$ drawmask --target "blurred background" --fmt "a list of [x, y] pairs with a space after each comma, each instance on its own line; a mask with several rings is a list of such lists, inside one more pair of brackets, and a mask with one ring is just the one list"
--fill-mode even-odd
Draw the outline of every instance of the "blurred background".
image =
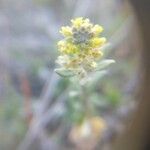
[[106, 57], [116, 60], [116, 64], [109, 68], [109, 73], [100, 82], [96, 82], [93, 88], [92, 97], [100, 113], [106, 121], [108, 127], [104, 134], [102, 139], [97, 143], [97, 147], [101, 147], [102, 150], [108, 150], [116, 137], [122, 132], [127, 120], [129, 120], [132, 113], [137, 103], [134, 97], [138, 80], [138, 66], [139, 58], [138, 54], [139, 46], [139, 42], [138, 35], [136, 31], [136, 24], [132, 10], [127, 2], [122, 0], [116, 0], [112, 1], [108, 0], [104, 1], [100, 0], [36, 0], [0, 0], [0, 150], [69, 150], [76, 149], [74, 145], [69, 139], [68, 134], [70, 127], [62, 118], [65, 112], [65, 100], [68, 99], [67, 91], [70, 83], [67, 79], [63, 79], [57, 76], [53, 71], [56, 66], [55, 61], [58, 55], [56, 43], [62, 38], [59, 32], [60, 27], [70, 23], [70, 19], [81, 16], [89, 18], [94, 24], [99, 24], [103, 26], [105, 30], [102, 34], [107, 38], [110, 45], [106, 52]]

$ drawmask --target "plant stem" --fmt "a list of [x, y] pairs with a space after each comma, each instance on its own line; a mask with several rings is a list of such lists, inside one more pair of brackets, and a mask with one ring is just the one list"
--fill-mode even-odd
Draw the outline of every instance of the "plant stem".
[[89, 97], [89, 92], [86, 86], [87, 85], [81, 85], [81, 88], [82, 92], [81, 90], [82, 95], [81, 98], [83, 102], [82, 105], [83, 105], [83, 109], [85, 114], [85, 118], [87, 118], [91, 117], [92, 113], [92, 107], [91, 106], [93, 105], [90, 104]]

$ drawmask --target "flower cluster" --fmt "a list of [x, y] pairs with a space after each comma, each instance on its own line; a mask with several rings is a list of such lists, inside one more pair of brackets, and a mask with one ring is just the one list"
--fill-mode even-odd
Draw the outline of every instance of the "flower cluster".
[[[61, 28], [60, 32], [64, 37], [64, 39], [58, 42], [58, 48], [60, 52], [60, 56], [58, 57], [57, 62], [61, 67], [61, 71], [60, 69], [56, 71], [57, 73], [62, 74], [73, 75], [79, 75], [81, 78], [86, 76], [89, 72], [91, 72], [95, 71], [98, 66], [98, 62], [101, 58], [103, 54], [101, 50], [101, 47], [105, 44], [106, 40], [106, 38], [102, 37], [100, 37], [100, 33], [104, 30], [101, 26], [92, 24], [89, 19], [85, 19], [81, 17], [71, 20], [71, 26], [66, 26]], [[68, 72], [66, 74], [65, 70], [66, 71]]]

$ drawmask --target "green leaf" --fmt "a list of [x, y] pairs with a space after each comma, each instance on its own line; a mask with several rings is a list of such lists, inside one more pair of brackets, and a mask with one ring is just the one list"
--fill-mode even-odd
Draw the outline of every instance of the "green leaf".
[[111, 59], [108, 59], [100, 61], [96, 70], [97, 71], [99, 71], [106, 68], [107, 67], [112, 64], [115, 63], [115, 60]]
[[97, 84], [98, 82], [99, 84], [99, 82], [107, 73], [107, 71], [105, 70], [101, 70], [97, 73], [95, 73], [92, 75], [91, 82], [89, 82], [89, 86], [95, 87]]
[[111, 45], [112, 44], [109, 43], [105, 44], [105, 45], [101, 47], [101, 51], [104, 52], [105, 50], [105, 52], [110, 49], [111, 49]]
[[64, 68], [57, 68], [59, 69], [55, 69], [55, 72], [59, 75], [63, 77], [71, 77], [75, 75], [76, 74], [72, 71]]

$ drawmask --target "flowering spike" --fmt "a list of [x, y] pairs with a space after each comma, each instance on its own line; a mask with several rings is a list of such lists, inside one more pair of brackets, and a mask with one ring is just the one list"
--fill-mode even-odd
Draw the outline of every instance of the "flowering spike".
[[100, 33], [104, 30], [103, 29], [100, 25], [94, 25], [89, 21], [91, 20], [84, 18], [80, 17], [71, 20], [71, 26], [62, 27], [60, 31], [60, 32], [64, 37], [64, 39], [58, 42], [58, 48], [60, 52], [60, 55], [57, 60], [57, 63], [61, 65], [63, 68], [77, 72], [77, 75], [82, 78], [84, 77], [90, 72], [96, 71], [98, 66], [98, 61], [102, 58], [103, 54], [101, 50], [101, 46], [102, 48], [106, 42], [106, 38], [102, 37], [100, 37]]

